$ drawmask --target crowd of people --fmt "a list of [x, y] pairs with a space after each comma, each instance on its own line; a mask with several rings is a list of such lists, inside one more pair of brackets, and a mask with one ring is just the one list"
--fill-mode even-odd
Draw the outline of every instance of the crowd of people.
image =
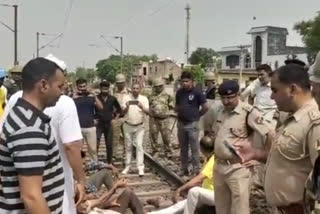
[[[52, 55], [30, 60], [22, 69], [22, 88], [6, 101], [6, 91], [2, 84], [6, 75], [4, 70], [0, 70], [0, 130], [1, 134], [0, 155], [0, 213], [65, 214], [87, 213], [91, 214], [106, 213], [114, 214], [125, 213], [128, 208], [135, 214], [148, 214], [142, 203], [132, 189], [129, 188], [126, 180], [118, 177], [119, 173], [126, 174], [133, 172], [132, 167], [133, 151], [136, 152], [137, 175], [144, 177], [144, 147], [145, 121], [149, 119], [149, 135], [152, 153], [164, 159], [172, 158], [172, 130], [169, 120], [170, 116], [175, 116], [177, 121], [177, 136], [180, 153], [179, 176], [191, 176], [190, 180], [176, 190], [173, 195], [173, 205], [164, 209], [148, 212], [152, 214], [199, 213], [238, 214], [263, 213], [304, 214], [311, 210], [317, 212], [319, 193], [318, 189], [320, 179], [317, 168], [320, 145], [320, 52], [314, 64], [308, 70], [303, 62], [296, 59], [286, 61], [284, 66], [273, 71], [268, 64], [262, 64], [256, 68], [258, 78], [242, 91], [238, 82], [231, 80], [227, 80], [217, 86], [215, 82], [215, 74], [208, 72], [205, 76], [206, 91], [196, 87], [191, 72], [182, 72], [180, 79], [180, 87], [176, 92], [175, 97], [166, 92], [163, 78], [153, 79], [152, 92], [148, 97], [142, 94], [142, 86], [137, 82], [132, 83], [131, 87], [126, 87], [126, 76], [117, 73], [115, 84], [115, 91], [111, 90], [111, 84], [104, 80], [99, 83], [99, 94], [91, 89], [85, 79], [78, 79], [75, 83], [75, 90], [65, 83], [66, 63]], [[117, 146], [124, 146], [124, 169], [120, 172], [114, 165]], [[106, 158], [102, 160], [98, 153], [102, 135], [104, 136]], [[162, 139], [163, 145], [158, 144], [159, 132]], [[87, 147], [87, 154], [83, 150], [84, 142]], [[202, 156], [206, 160], [201, 167]], [[90, 161], [85, 161], [86, 154]]]

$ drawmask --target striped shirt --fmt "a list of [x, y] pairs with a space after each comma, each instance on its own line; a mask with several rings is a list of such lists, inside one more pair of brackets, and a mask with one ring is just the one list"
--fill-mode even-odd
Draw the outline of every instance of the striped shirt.
[[0, 153], [0, 214], [22, 214], [26, 213], [23, 202], [20, 198], [20, 192], [19, 188], [18, 175], [22, 176], [43, 175], [42, 191], [43, 195], [52, 214], [58, 214], [62, 213], [62, 207], [64, 184], [64, 176], [58, 146], [53, 136], [49, 122], [50, 118], [23, 99], [19, 99], [8, 115], [1, 134]]

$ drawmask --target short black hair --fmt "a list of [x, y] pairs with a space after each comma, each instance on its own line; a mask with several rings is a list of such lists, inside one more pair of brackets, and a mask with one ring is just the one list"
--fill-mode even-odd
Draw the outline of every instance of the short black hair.
[[107, 81], [103, 81], [100, 83], [100, 87], [110, 87], [110, 83]]
[[180, 77], [181, 81], [183, 79], [188, 79], [192, 80], [193, 78], [192, 74], [190, 72], [186, 71], [184, 71], [183, 73], [182, 71], [181, 78]]
[[272, 73], [272, 68], [267, 64], [263, 64], [259, 65], [256, 69], [256, 71], [260, 71], [263, 70], [269, 74]]
[[85, 83], [87, 84], [87, 80], [83, 79], [84, 78], [80, 78], [76, 80], [76, 85], [79, 85]]
[[303, 89], [307, 91], [309, 91], [311, 87], [311, 84], [310, 84], [308, 72], [305, 70], [303, 66], [293, 63], [290, 64], [282, 66], [273, 73], [278, 75], [278, 77], [279, 81], [284, 84], [294, 84], [298, 85]]
[[200, 141], [200, 144], [201, 148], [205, 150], [206, 152], [210, 153], [214, 151], [214, 141], [213, 137], [207, 135], [207, 136], [202, 137]]
[[63, 72], [59, 66], [53, 62], [49, 60], [44, 58], [39, 57], [29, 61], [23, 68], [22, 71], [22, 89], [28, 91], [32, 90], [34, 87], [36, 83], [43, 79], [47, 80], [47, 81], [55, 75], [57, 70], [61, 70], [61, 72]]

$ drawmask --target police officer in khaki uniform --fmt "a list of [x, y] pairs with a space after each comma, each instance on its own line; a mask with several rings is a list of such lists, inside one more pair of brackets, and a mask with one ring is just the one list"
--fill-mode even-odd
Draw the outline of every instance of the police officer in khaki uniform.
[[[128, 89], [125, 86], [126, 81], [126, 77], [122, 74], [121, 73], [116, 75], [116, 85], [114, 93], [114, 97], [116, 98], [120, 105], [120, 106], [124, 106], [125, 104], [123, 101], [124, 96], [128, 95], [130, 93]], [[124, 147], [124, 143], [122, 132], [122, 125], [124, 121], [123, 116], [122, 114], [117, 120], [113, 120], [112, 124], [113, 136], [113, 149], [114, 147], [116, 152], [117, 148], [117, 145], [122, 144]]]
[[288, 112], [289, 114], [282, 126], [277, 129], [277, 132], [272, 142], [265, 150], [253, 149], [248, 142], [237, 143], [236, 146], [240, 155], [244, 161], [254, 159], [262, 161], [267, 161], [264, 185], [267, 200], [270, 205], [277, 208], [282, 214], [304, 214], [303, 200], [304, 196], [304, 187], [308, 176], [312, 170], [314, 162], [318, 155], [320, 136], [320, 115], [317, 104], [311, 95], [309, 77], [305, 69], [301, 65], [293, 64], [289, 64], [279, 68], [273, 75], [271, 81], [272, 94], [271, 96], [275, 101], [280, 111]]
[[262, 136], [266, 135], [270, 130], [268, 126], [264, 125], [261, 121], [262, 114], [250, 105], [241, 101], [240, 100], [238, 83], [229, 79], [219, 86], [218, 92], [221, 98], [223, 105], [223, 110], [219, 113], [215, 124], [212, 131], [215, 133], [215, 151], [216, 163], [214, 169], [214, 186], [216, 198], [216, 210], [218, 214], [250, 214], [249, 203], [249, 183], [251, 174], [249, 169], [241, 165], [241, 160], [237, 156], [232, 145], [238, 141], [251, 138], [254, 132], [258, 133]]
[[[315, 62], [309, 69], [309, 75], [312, 87], [312, 93], [319, 107], [320, 105], [320, 52], [318, 52]], [[314, 213], [316, 214], [320, 214], [320, 206], [319, 202], [316, 201], [314, 209]], [[319, 173], [319, 170], [314, 170], [313, 173], [313, 178], [315, 178], [315, 176], [318, 180], [320, 175]], [[319, 198], [320, 192], [319, 185], [318, 188], [315, 188], [316, 192], [314, 193], [318, 194], [318, 198]], [[314, 188], [316, 179], [312, 181], [315, 183], [312, 185], [311, 191], [315, 189]], [[319, 162], [319, 156], [318, 159], [316, 163]], [[318, 168], [316, 165], [314, 169]]]
[[167, 156], [171, 154], [170, 143], [171, 139], [171, 135], [169, 123], [169, 118], [170, 110], [174, 110], [174, 102], [172, 97], [164, 91], [164, 80], [158, 78], [153, 81], [153, 90], [152, 94], [148, 97], [149, 103], [149, 128], [151, 144], [153, 153], [159, 152], [159, 146], [157, 142], [159, 133], [160, 132], [164, 146], [163, 152]]
[[202, 128], [204, 132], [203, 134], [206, 135], [211, 131], [213, 124], [217, 117], [217, 113], [223, 108], [223, 106], [220, 100], [216, 100], [215, 98], [216, 92], [215, 80], [215, 76], [213, 72], [206, 72], [205, 75], [205, 82], [207, 89], [206, 87], [205, 93], [204, 91], [208, 103], [209, 109], [207, 113], [203, 115], [203, 116], [200, 120], [201, 125], [203, 126]]

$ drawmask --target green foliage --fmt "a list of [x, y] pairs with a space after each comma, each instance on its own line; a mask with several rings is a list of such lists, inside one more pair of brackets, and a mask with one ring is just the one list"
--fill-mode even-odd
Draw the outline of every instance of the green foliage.
[[[119, 72], [120, 74], [121, 66], [121, 57], [118, 55], [111, 55], [106, 59], [102, 59], [97, 62], [96, 66], [97, 70], [97, 74], [99, 78], [108, 80], [108, 81], [113, 83], [115, 81], [115, 77]], [[133, 67], [133, 65], [140, 62], [141, 61], [149, 62], [150, 60], [155, 61], [157, 61], [158, 57], [154, 54], [150, 56], [145, 55], [141, 56], [135, 55], [124, 55], [123, 58], [123, 72], [129, 79], [132, 75]]]
[[75, 73], [75, 78], [77, 79], [81, 78], [85, 79], [90, 83], [92, 83], [94, 80], [96, 76], [96, 74], [95, 70], [91, 68], [77, 67]]
[[204, 48], [200, 47], [193, 51], [189, 59], [190, 63], [193, 65], [200, 65], [202, 69], [203, 68], [207, 67], [213, 64], [214, 62], [213, 57], [218, 55], [213, 49], [209, 48]]
[[188, 66], [184, 67], [183, 71], [187, 71], [192, 73], [193, 77], [195, 82], [201, 84], [204, 82], [204, 74], [205, 74], [203, 69], [198, 65], [194, 65], [192, 66]]
[[306, 21], [302, 21], [295, 24], [294, 26], [294, 30], [296, 30], [302, 37], [303, 41], [305, 44], [308, 50], [309, 54], [314, 55], [319, 51], [320, 51], [320, 14], [318, 11], [318, 15], [314, 18], [310, 20]]

